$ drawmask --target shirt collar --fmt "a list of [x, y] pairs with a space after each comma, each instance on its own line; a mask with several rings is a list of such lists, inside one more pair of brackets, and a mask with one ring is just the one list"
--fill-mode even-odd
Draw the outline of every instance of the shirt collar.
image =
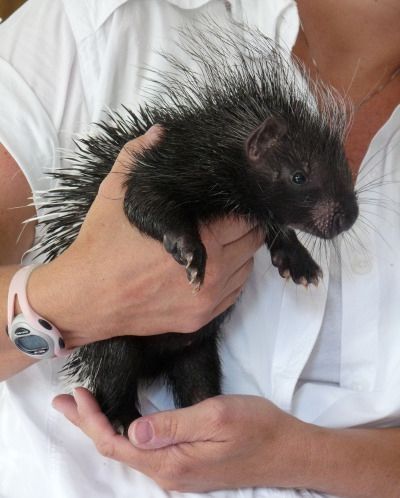
[[169, 3], [181, 8], [186, 9], [193, 9], [198, 8], [208, 3], [209, 3], [210, 0], [167, 0]]
[[107, 0], [107, 2], [98, 2], [98, 0], [86, 0], [86, 4], [88, 5], [88, 11], [90, 14], [90, 20], [92, 25], [94, 29], [98, 29], [109, 17], [112, 13], [122, 5], [126, 3], [129, 0]]

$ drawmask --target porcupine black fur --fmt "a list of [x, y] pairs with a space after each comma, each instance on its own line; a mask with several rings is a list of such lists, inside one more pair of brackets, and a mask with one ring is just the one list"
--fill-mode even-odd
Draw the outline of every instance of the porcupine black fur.
[[[74, 241], [102, 180], [110, 170], [125, 142], [144, 133], [153, 123], [159, 123], [165, 130], [158, 145], [137, 155], [134, 166], [127, 174], [124, 207], [128, 220], [144, 233], [160, 241], [176, 260], [186, 267], [188, 278], [193, 285], [200, 286], [204, 278], [206, 254], [198, 233], [199, 225], [227, 215], [242, 217], [266, 230], [266, 242], [271, 252], [272, 261], [282, 276], [290, 275], [296, 283], [317, 283], [321, 270], [297, 239], [294, 227], [326, 239], [332, 238], [352, 225], [359, 212], [343, 145], [346, 127], [345, 105], [325, 85], [312, 82], [304, 70], [289, 60], [287, 56], [259, 31], [235, 24], [224, 29], [207, 19], [198, 26], [182, 30], [180, 46], [197, 64], [197, 70], [190, 69], [178, 58], [164, 53], [174, 71], [170, 73], [153, 72], [159, 91], [135, 112], [125, 109], [124, 115], [115, 113], [99, 124], [96, 135], [77, 141], [78, 150], [69, 168], [54, 173], [59, 185], [43, 196], [42, 205], [45, 215], [40, 221], [45, 232], [39, 247], [49, 261], [61, 253]], [[217, 348], [219, 330], [227, 311], [193, 334], [171, 333], [149, 337], [121, 337], [84, 346], [72, 354], [65, 368], [67, 375], [87, 384], [112, 422], [126, 428], [139, 414], [137, 390], [139, 384], [163, 377], [172, 390], [176, 406], [187, 406], [221, 392], [221, 371]]]

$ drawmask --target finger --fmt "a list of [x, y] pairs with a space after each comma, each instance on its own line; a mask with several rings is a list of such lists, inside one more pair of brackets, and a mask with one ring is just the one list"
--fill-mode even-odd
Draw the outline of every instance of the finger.
[[238, 299], [251, 272], [254, 265], [254, 261], [252, 257], [251, 259], [242, 266], [228, 281], [224, 290], [224, 296], [223, 298], [211, 313], [210, 320], [214, 319], [225, 311], [230, 307], [235, 304]]
[[101, 410], [101, 409], [93, 395], [86, 389], [81, 388], [76, 388], [74, 391], [74, 395], [80, 419], [79, 426], [95, 443], [103, 439], [115, 436], [116, 432], [105, 415]]
[[131, 166], [135, 156], [155, 145], [160, 140], [163, 131], [161, 125], [154, 125], [144, 134], [126, 143], [119, 154], [112, 168], [111, 172], [126, 172], [127, 168]]
[[128, 436], [133, 445], [142, 449], [151, 449], [164, 448], [181, 443], [207, 441], [213, 436], [208, 423], [207, 432], [205, 429], [205, 420], [210, 421], [209, 405], [208, 400], [186, 408], [157, 413], [141, 418], [132, 423], [128, 431]]
[[125, 463], [134, 468], [150, 476], [155, 477], [154, 472], [160, 466], [163, 455], [148, 454], [134, 447], [126, 438], [121, 435], [117, 434], [105, 415], [101, 410], [93, 395], [87, 390], [83, 388], [76, 388], [74, 391], [74, 397], [67, 395], [61, 395], [56, 397], [53, 401], [54, 408], [63, 413], [67, 419], [79, 427], [94, 443], [98, 451], [104, 456]]
[[[63, 413], [69, 420], [80, 428], [86, 435], [92, 439], [98, 450], [104, 456], [120, 461], [124, 461], [130, 453], [132, 447], [128, 440], [116, 432], [105, 415], [101, 410], [93, 395], [86, 389], [77, 387], [74, 391], [74, 399], [73, 403], [69, 400], [69, 407], [64, 399], [55, 400], [58, 407], [62, 409], [67, 409]], [[72, 406], [74, 402], [76, 409], [74, 410]]]
[[236, 302], [240, 295], [242, 291], [242, 286], [240, 286], [233, 291], [221, 301], [211, 314], [211, 319], [215, 318], [225, 311], [231, 306], [236, 303]]
[[104, 414], [101, 411], [93, 395], [87, 390], [83, 388], [78, 388], [74, 390], [74, 397], [70, 395], [61, 395], [54, 398], [52, 405], [55, 409], [61, 412], [70, 421], [75, 425], [79, 426], [87, 435], [93, 439], [96, 434], [92, 430], [92, 426], [87, 422], [97, 419], [95, 426], [96, 430], [100, 428], [110, 435], [110, 426], [113, 434], [115, 433]]
[[76, 403], [72, 395], [59, 395], [53, 399], [52, 405], [54, 409], [55, 409], [61, 413], [72, 423], [77, 426], [79, 426], [79, 415]]
[[246, 282], [249, 277], [254, 266], [254, 260], [255, 259], [251, 258], [243, 264], [240, 268], [238, 268], [236, 272], [230, 276], [222, 290], [222, 299], [223, 299], [239, 288], [243, 288]]
[[99, 194], [103, 197], [114, 200], [122, 198], [124, 191], [124, 180], [135, 162], [135, 157], [146, 149], [150, 148], [156, 144], [161, 138], [163, 130], [160, 125], [154, 125], [143, 135], [126, 143], [120, 152], [110, 172], [100, 185]]
[[265, 232], [258, 227], [255, 227], [240, 238], [224, 246], [223, 251], [223, 256], [224, 261], [228, 261], [232, 268], [241, 268], [248, 260], [252, 258], [254, 254], [265, 242]]
[[206, 242], [211, 238], [218, 242], [221, 245], [225, 245], [240, 238], [249, 232], [253, 228], [244, 217], [235, 217], [231, 216], [217, 220], [211, 224], [201, 227], [200, 232], [203, 240]]

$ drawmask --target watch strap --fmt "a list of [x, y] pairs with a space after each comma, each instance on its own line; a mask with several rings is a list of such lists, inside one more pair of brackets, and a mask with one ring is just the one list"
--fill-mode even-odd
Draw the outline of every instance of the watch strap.
[[15, 317], [15, 303], [17, 298], [23, 317], [32, 329], [40, 332], [49, 336], [53, 339], [55, 356], [62, 357], [69, 355], [73, 350], [65, 348], [65, 344], [59, 331], [51, 322], [37, 314], [31, 307], [28, 300], [26, 292], [27, 284], [32, 271], [39, 265], [34, 265], [25, 266], [18, 270], [11, 280], [8, 296], [8, 330], [11, 330], [12, 324]]

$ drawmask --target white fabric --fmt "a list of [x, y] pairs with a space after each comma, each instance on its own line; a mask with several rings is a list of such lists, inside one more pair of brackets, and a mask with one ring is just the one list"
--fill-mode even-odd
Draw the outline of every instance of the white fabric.
[[332, 249], [329, 268], [329, 281], [327, 297], [323, 321], [321, 327], [317, 340], [306, 364], [300, 376], [297, 388], [305, 382], [322, 382], [326, 383], [339, 384], [340, 380], [341, 327], [341, 309], [342, 301], [341, 276], [340, 253]]
[[[369, 197], [379, 198], [390, 207], [362, 205], [362, 216], [377, 229], [369, 231], [367, 223], [357, 222], [353, 245], [344, 246], [342, 257], [342, 329], [340, 379], [337, 385], [307, 382], [296, 389], [299, 377], [315, 344], [324, 316], [329, 272], [323, 259], [324, 283], [307, 290], [281, 279], [264, 249], [257, 254], [254, 273], [225, 330], [222, 352], [225, 377], [224, 392], [254, 394], [266, 397], [303, 420], [331, 427], [345, 427], [363, 424], [381, 426], [400, 425], [400, 313], [398, 304], [400, 300], [400, 225], [396, 208], [399, 202], [400, 112], [399, 107], [371, 143], [360, 173], [359, 185], [383, 176], [386, 182]], [[117, 107], [120, 103], [134, 108], [143, 96], [145, 84], [137, 69], [146, 63], [163, 69], [167, 66], [153, 51], [158, 48], [173, 50], [174, 27], [208, 11], [218, 22], [230, 22], [223, 0], [30, 0], [18, 13], [0, 27], [0, 140], [18, 161], [34, 189], [46, 188], [49, 182], [43, 178], [43, 169], [61, 166], [57, 148], [71, 148], [71, 133], [87, 131], [89, 123], [102, 117], [104, 106]], [[98, 454], [90, 441], [49, 406], [52, 398], [61, 391], [57, 373], [62, 364], [61, 360], [51, 360], [33, 366], [0, 385], [0, 498], [7, 498], [129, 498], [177, 498], [184, 495], [163, 492], [148, 478]], [[297, 21], [295, 9], [285, 0], [232, 0], [232, 16], [238, 20], [246, 19], [290, 47], [296, 35]], [[203, 495], [216, 498], [317, 497], [318, 493], [295, 490], [248, 489], [216, 492]], [[150, 393], [143, 393], [143, 401], [147, 411], [171, 407], [172, 403], [164, 389], [155, 386]], [[201, 495], [185, 494], [192, 498]]]

